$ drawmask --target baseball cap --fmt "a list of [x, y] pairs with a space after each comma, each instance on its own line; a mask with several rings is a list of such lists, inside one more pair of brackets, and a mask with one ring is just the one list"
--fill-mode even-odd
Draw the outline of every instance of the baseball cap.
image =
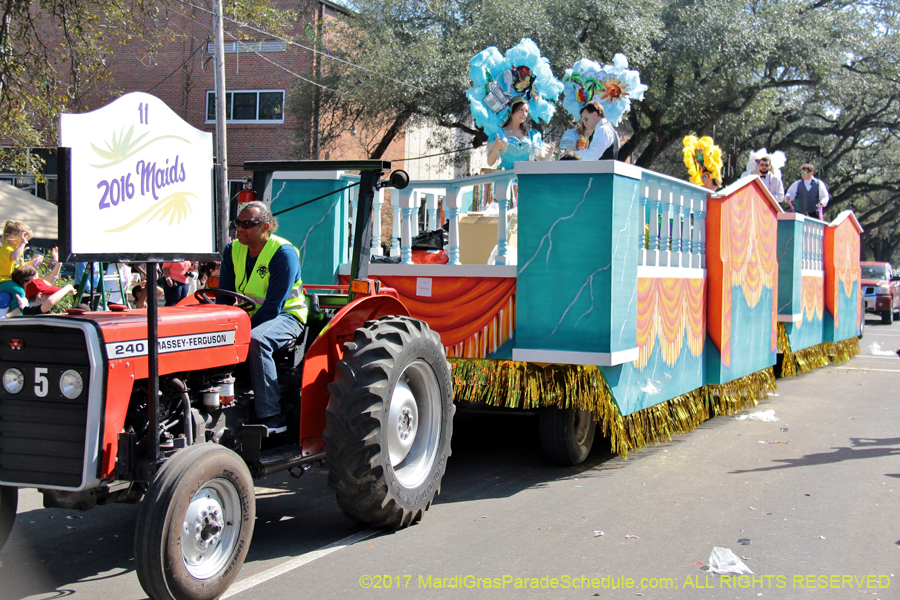
[[30, 297], [40, 293], [46, 296], [52, 295], [61, 289], [48, 283], [45, 279], [36, 278], [27, 284], [25, 290], [26, 297]]

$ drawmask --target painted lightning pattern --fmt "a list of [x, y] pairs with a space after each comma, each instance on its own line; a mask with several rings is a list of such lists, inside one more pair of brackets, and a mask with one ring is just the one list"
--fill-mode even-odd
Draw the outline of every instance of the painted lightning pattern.
[[281, 188], [278, 191], [276, 195], [272, 198], [269, 204], [271, 206], [280, 196], [286, 187], [287, 182], [283, 180]]
[[561, 217], [554, 222], [546, 234], [542, 237], [539, 245], [533, 256], [519, 269], [518, 273], [522, 274], [537, 257], [543, 246], [545, 241], [549, 242], [546, 257], [546, 264], [549, 265], [549, 255], [552, 249], [552, 233], [554, 228], [560, 223], [566, 220], [573, 218], [587, 198], [587, 196], [592, 184], [593, 178], [590, 178], [582, 199], [576, 206], [572, 213], [567, 216]]
[[[640, 186], [636, 184], [635, 190], [629, 210], [627, 219], [624, 228], [620, 232], [616, 240], [616, 245], [613, 254], [613, 260], [615, 260], [619, 243], [619, 239], [625, 231], [627, 231], [632, 215], [632, 211], [635, 206], [640, 204], [637, 200]], [[630, 309], [636, 298], [637, 289], [637, 285], [635, 284], [631, 298], [629, 301], [625, 314], [630, 314]], [[627, 319], [623, 319], [623, 321], [618, 340], [620, 343], [626, 326], [628, 322]], [[619, 285], [624, 285], [624, 280], [626, 269], [622, 269], [622, 279]]]
[[592, 284], [594, 276], [603, 271], [610, 269], [612, 263], [607, 264], [607, 265], [596, 270], [589, 275], [586, 280], [579, 289], [574, 298], [566, 308], [556, 326], [551, 333], [551, 336], [554, 335], [565, 319], [567, 314], [580, 297], [581, 294], [585, 287], [589, 287], [590, 291], [590, 296], [591, 302], [589, 308], [576, 320], [575, 327], [581, 319], [593, 310], [593, 291]]

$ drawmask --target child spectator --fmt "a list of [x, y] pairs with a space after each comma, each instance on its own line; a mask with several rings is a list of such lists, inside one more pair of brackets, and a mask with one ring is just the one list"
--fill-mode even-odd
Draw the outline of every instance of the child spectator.
[[29, 315], [47, 313], [66, 295], [76, 295], [75, 287], [69, 284], [61, 288], [51, 285], [46, 279], [35, 278], [25, 286], [25, 293], [31, 305], [20, 310], [23, 315]]
[[0, 243], [0, 282], [11, 280], [14, 269], [19, 266], [34, 265], [40, 264], [42, 257], [38, 256], [31, 260], [26, 262], [23, 257], [28, 242], [32, 236], [32, 229], [24, 223], [12, 220], [8, 220], [5, 225]]
[[11, 273], [11, 279], [0, 282], [0, 317], [6, 317], [10, 312], [18, 310], [27, 297], [25, 288], [33, 279], [37, 277], [37, 271], [34, 266], [27, 265], [18, 267]]

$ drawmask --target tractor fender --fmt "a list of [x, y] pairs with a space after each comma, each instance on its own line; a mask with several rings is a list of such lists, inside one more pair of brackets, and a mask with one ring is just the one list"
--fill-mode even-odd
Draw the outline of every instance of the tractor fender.
[[308, 350], [305, 357], [302, 381], [302, 395], [300, 415], [300, 437], [304, 455], [310, 455], [325, 451], [321, 437], [326, 425], [325, 411], [329, 400], [328, 384], [334, 380], [336, 364], [342, 359], [344, 351], [344, 343], [353, 341], [355, 331], [369, 321], [384, 316], [395, 315], [410, 316], [408, 309], [394, 296], [382, 293], [357, 299], [348, 304], [335, 315]]

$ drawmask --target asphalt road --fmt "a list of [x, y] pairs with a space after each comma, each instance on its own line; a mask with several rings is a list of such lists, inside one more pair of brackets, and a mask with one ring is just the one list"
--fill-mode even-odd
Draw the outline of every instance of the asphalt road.
[[[793, 599], [900, 598], [900, 402], [900, 359], [892, 352], [900, 346], [900, 324], [885, 326], [870, 318], [862, 344], [863, 354], [847, 363], [778, 382], [778, 394], [741, 414], [773, 410], [777, 423], [721, 416], [674, 440], [621, 458], [610, 455], [601, 442], [586, 463], [574, 469], [549, 466], [541, 459], [535, 418], [460, 414], [455, 426], [453, 452], [441, 496], [420, 524], [391, 534], [364, 529], [343, 516], [326, 484], [326, 472], [314, 468], [298, 481], [281, 474], [259, 481], [256, 529], [248, 558], [229, 597], [244, 599], [349, 598], [655, 598], [659, 599], [752, 598]], [[0, 554], [0, 598], [145, 598], [135, 575], [132, 554], [136, 506], [116, 505], [84, 513], [41, 508], [41, 496], [31, 489], [20, 492], [19, 514], [11, 539]], [[756, 576], [717, 576], [706, 570], [714, 546], [732, 550]]]

